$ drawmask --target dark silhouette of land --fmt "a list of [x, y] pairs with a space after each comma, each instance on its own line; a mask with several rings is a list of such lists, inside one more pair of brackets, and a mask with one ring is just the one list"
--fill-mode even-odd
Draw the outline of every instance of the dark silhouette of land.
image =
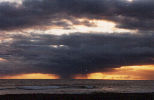
[[0, 96], [0, 100], [154, 100], [154, 93], [93, 93], [91, 94], [18, 94], [2, 95]]

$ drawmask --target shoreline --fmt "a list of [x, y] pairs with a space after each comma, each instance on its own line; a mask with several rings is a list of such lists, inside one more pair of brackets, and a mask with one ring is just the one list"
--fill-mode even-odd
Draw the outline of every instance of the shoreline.
[[89, 94], [12, 94], [0, 95], [0, 100], [154, 100], [154, 93], [93, 93]]

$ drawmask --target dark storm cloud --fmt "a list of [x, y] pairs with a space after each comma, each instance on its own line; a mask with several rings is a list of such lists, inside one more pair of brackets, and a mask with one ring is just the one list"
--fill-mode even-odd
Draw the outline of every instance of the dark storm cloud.
[[[25, 28], [29, 27], [29, 28], [42, 26], [43, 25], [47, 26], [56, 25], [68, 28], [69, 24], [66, 22], [62, 21], [62, 19], [67, 19], [73, 22], [77, 22], [75, 18], [79, 18], [100, 19], [105, 19], [117, 22], [118, 24], [117, 28], [118, 27], [131, 29], [148, 30], [153, 30], [154, 20], [154, 1], [152, 0], [134, 0], [134, 2], [129, 2], [126, 0], [24, 0], [22, 5], [18, 6], [14, 3], [10, 3], [6, 2], [4, 3], [0, 3], [0, 30]], [[78, 23], [74, 23], [72, 24], [76, 24]], [[87, 25], [86, 22], [85, 25]], [[80, 23], [83, 24], [85, 23]]]
[[[65, 20], [68, 20], [77, 25], [83, 24], [84, 25], [91, 26], [91, 23], [88, 22], [88, 19], [103, 19], [113, 21], [117, 23], [117, 27], [131, 29], [138, 29], [141, 34], [140, 35], [120, 34], [116, 33], [108, 35], [100, 33], [101, 34], [91, 33], [84, 34], [80, 33], [73, 33], [69, 35], [47, 35], [43, 34], [19, 35], [12, 34], [14, 35], [0, 34], [0, 35], [3, 40], [0, 44], [0, 58], [6, 61], [0, 60], [0, 75], [9, 75], [27, 73], [46, 73], [57, 74], [64, 78], [69, 78], [77, 74], [86, 74], [88, 73], [112, 70], [112, 68], [117, 68], [121, 66], [135, 65], [154, 64], [154, 37], [153, 33], [154, 19], [154, 0], [135, 0], [131, 3], [124, 0], [24, 0], [22, 5], [18, 5], [14, 3], [10, 3], [6, 2], [0, 3], [0, 30], [10, 30], [15, 29], [15, 30], [27, 28], [33, 28], [37, 27], [42, 28], [42, 26], [50, 26], [55, 25], [63, 27], [67, 29], [71, 29], [71, 24]], [[78, 18], [88, 18], [82, 22], [76, 20]], [[11, 42], [5, 39], [9, 39], [12, 38]]]
[[5, 62], [1, 62], [0, 65], [3, 66], [0, 70], [2, 70], [1, 75], [6, 75], [26, 73], [46, 73], [57, 74], [64, 78], [69, 78], [74, 75], [79, 74], [85, 74], [95, 72], [105, 71], [120, 67], [120, 66], [135, 65], [154, 64], [154, 36], [150, 35], [143, 36], [133, 35], [118, 35], [110, 34], [112, 35], [92, 34], [85, 34], [75, 33], [77, 34], [59, 36], [53, 35], [38, 35], [34, 34], [31, 36], [25, 36], [19, 35], [13, 36], [14, 40], [11, 44], [9, 43], [7, 44], [8, 46], [1, 45], [1, 47], [4, 52], [0, 54], [2, 59], [3, 58], [9, 61]]

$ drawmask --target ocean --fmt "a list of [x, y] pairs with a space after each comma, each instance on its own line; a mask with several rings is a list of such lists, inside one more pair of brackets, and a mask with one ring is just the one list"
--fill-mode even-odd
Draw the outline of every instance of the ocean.
[[9, 94], [35, 94], [39, 93], [58, 94], [76, 94], [95, 93], [99, 92], [104, 93], [150, 93], [154, 92], [154, 82], [153, 80], [143, 81], [124, 81], [106, 80], [0, 80], [0, 95]]

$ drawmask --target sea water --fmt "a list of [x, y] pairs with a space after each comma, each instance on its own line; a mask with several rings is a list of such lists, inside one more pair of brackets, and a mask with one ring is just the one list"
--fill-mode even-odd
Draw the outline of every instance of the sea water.
[[7, 94], [35, 94], [39, 93], [58, 94], [76, 94], [89, 93], [100, 92], [107, 93], [111, 92], [118, 93], [150, 93], [154, 92], [154, 81], [150, 80], [146, 81], [124, 81], [106, 80], [0, 80], [0, 95]]

